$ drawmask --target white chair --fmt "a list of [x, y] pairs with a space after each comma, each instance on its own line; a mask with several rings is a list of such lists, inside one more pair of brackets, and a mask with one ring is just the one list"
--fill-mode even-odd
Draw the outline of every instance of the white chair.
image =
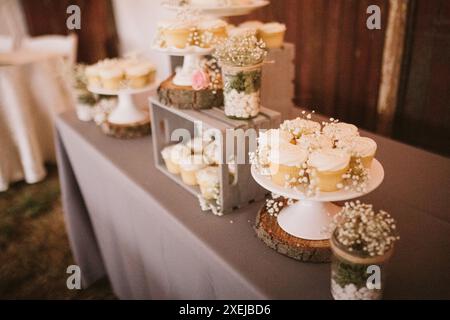
[[29, 38], [26, 38], [22, 40], [21, 46], [23, 49], [60, 54], [65, 57], [70, 64], [73, 65], [77, 62], [77, 51], [78, 39], [76, 34], [72, 33], [67, 36], [55, 35], [48, 35]]
[[12, 51], [14, 46], [14, 40], [12, 37], [0, 35], [0, 53], [3, 53]]

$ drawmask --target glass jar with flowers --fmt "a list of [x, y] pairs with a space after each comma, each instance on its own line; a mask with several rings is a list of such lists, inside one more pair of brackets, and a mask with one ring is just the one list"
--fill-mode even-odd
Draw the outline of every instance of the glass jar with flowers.
[[267, 51], [265, 43], [257, 39], [254, 33], [249, 32], [232, 36], [225, 41], [217, 45], [215, 50], [214, 55], [221, 65], [224, 90], [224, 101], [225, 113], [228, 117], [238, 119], [249, 119], [257, 116], [260, 112], [262, 64], [267, 55]]
[[399, 238], [396, 232], [395, 220], [385, 211], [374, 212], [372, 205], [363, 204], [358, 201], [346, 203], [342, 210], [333, 218], [331, 244], [333, 254], [331, 272], [331, 292], [334, 299], [339, 300], [378, 300], [382, 298], [386, 276], [386, 266], [393, 252], [394, 244]]

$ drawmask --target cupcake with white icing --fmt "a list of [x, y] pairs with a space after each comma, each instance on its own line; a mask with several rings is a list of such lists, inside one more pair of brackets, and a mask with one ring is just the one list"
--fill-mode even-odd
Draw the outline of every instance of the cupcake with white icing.
[[299, 139], [303, 135], [308, 135], [318, 133], [321, 131], [321, 127], [320, 123], [314, 121], [301, 118], [297, 118], [293, 120], [287, 120], [281, 125], [281, 129], [288, 131], [296, 138], [294, 139]]
[[203, 154], [204, 150], [204, 148], [212, 141], [206, 141], [200, 137], [196, 137], [193, 139], [189, 140], [186, 144], [186, 145], [190, 150], [191, 148], [192, 153], [197, 154]]
[[315, 150], [320, 149], [333, 148], [333, 141], [328, 137], [320, 133], [316, 133], [314, 134], [305, 134], [300, 137], [300, 139], [297, 139], [296, 143], [303, 149], [307, 150], [311, 152]]
[[286, 25], [276, 22], [270, 22], [272, 23], [267, 23], [260, 27], [259, 28], [259, 35], [266, 44], [268, 48], [279, 48], [283, 46], [286, 29]]
[[126, 64], [124, 68], [129, 87], [134, 88], [142, 88], [154, 82], [155, 80], [156, 70], [155, 66], [151, 63], [146, 61], [137, 61], [130, 63]]
[[348, 171], [350, 162], [350, 154], [344, 150], [327, 148], [314, 151], [309, 155], [308, 164], [312, 170], [310, 178], [321, 191], [326, 192], [331, 192], [339, 190], [339, 186], [343, 181], [343, 175]]
[[88, 86], [96, 87], [100, 87], [101, 85], [100, 71], [101, 69], [98, 64], [94, 64], [96, 65], [87, 66], [85, 70], [85, 74], [88, 84]]
[[270, 164], [269, 158], [270, 152], [272, 148], [277, 148], [281, 145], [285, 145], [290, 144], [293, 140], [293, 136], [288, 132], [283, 130], [277, 129], [272, 129], [260, 133], [258, 139], [258, 151], [259, 163], [264, 167], [268, 167]]
[[124, 71], [119, 66], [115, 65], [113, 66], [104, 66], [100, 69], [99, 73], [101, 80], [102, 87], [109, 90], [116, 90], [120, 89], [122, 85], [122, 81], [124, 80]]
[[169, 146], [163, 149], [161, 153], [164, 160], [167, 168], [170, 173], [175, 174], [180, 174], [180, 164], [181, 160], [191, 155], [191, 150], [182, 144], [175, 145]]
[[275, 184], [285, 187], [288, 186], [294, 186], [298, 184], [298, 180], [300, 177], [300, 171], [302, 166], [306, 161], [308, 157], [308, 152], [297, 145], [289, 143], [287, 144], [282, 144], [271, 148], [269, 157], [270, 165], [270, 172], [272, 180]]
[[220, 184], [219, 167], [215, 166], [210, 166], [196, 172], [196, 178], [200, 188], [203, 197], [207, 200], [217, 200], [219, 196], [220, 192]]
[[200, 43], [199, 41], [200, 46], [204, 48], [208, 48], [227, 38], [227, 24], [225, 21], [218, 19], [208, 19], [206, 20], [200, 21], [197, 25], [199, 36]]
[[158, 23], [158, 27], [160, 34], [163, 39], [165, 45], [170, 48], [171, 47], [182, 49], [190, 45], [192, 41], [192, 34], [195, 30], [195, 25], [193, 22], [184, 20], [166, 20]]
[[198, 185], [196, 174], [198, 171], [208, 166], [204, 163], [202, 155], [197, 154], [195, 155], [191, 155], [187, 157], [181, 159], [179, 165], [182, 179], [185, 184], [192, 186]]
[[221, 163], [221, 157], [222, 151], [221, 153], [220, 144], [215, 141], [208, 144], [204, 147], [203, 153], [204, 161], [209, 165], [217, 165]]
[[350, 136], [337, 141], [336, 146], [350, 153], [352, 158], [352, 163], [355, 163], [357, 159], [360, 159], [362, 164], [366, 168], [370, 168], [371, 166], [377, 150], [377, 144], [374, 140], [367, 137], [354, 136]]
[[339, 123], [330, 123], [324, 126], [323, 131], [322, 129], [323, 134], [324, 134], [335, 141], [341, 140], [347, 137], [352, 137], [359, 136], [358, 128], [355, 125], [342, 122], [337, 122]]

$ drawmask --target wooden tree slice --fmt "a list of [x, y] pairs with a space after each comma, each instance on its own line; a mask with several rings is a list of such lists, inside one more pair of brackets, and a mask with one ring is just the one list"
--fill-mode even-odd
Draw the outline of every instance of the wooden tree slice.
[[278, 225], [277, 218], [267, 212], [265, 204], [257, 215], [255, 228], [258, 238], [262, 240], [266, 245], [280, 253], [300, 261], [317, 263], [330, 262], [331, 255], [330, 240], [322, 240], [318, 241], [301, 239], [293, 236], [287, 233]]
[[158, 94], [160, 102], [166, 105], [181, 109], [208, 109], [223, 106], [223, 90], [217, 90], [215, 94], [211, 89], [199, 90], [195, 90], [189, 86], [178, 86], [173, 83], [174, 74], [166, 80], [163, 81], [158, 89]]
[[127, 124], [123, 125], [115, 124], [106, 121], [101, 124], [101, 128], [104, 133], [110, 136], [121, 139], [132, 139], [142, 137], [151, 134], [151, 128], [150, 119], [141, 122], [132, 124]]

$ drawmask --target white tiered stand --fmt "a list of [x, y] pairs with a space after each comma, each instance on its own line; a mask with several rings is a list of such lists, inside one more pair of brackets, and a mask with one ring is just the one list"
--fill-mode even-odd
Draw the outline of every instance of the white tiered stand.
[[[192, 86], [192, 76], [194, 71], [198, 69], [202, 57], [212, 53], [213, 49], [207, 48], [202, 48], [195, 46], [181, 49], [175, 48], [162, 48], [154, 45], [153, 49], [171, 56], [184, 56], [183, 66], [177, 70], [173, 82], [176, 86]], [[256, 0], [252, 3], [247, 5], [223, 6], [190, 6], [191, 8], [209, 16], [220, 17], [226, 17], [246, 15], [257, 9], [268, 5], [270, 1]], [[180, 9], [180, 6], [165, 4], [164, 7], [175, 12]]]
[[153, 83], [143, 88], [136, 89], [130, 88], [126, 88], [115, 90], [103, 89], [105, 88], [89, 86], [88, 90], [93, 93], [103, 95], [113, 96], [118, 95], [118, 102], [117, 106], [108, 116], [108, 122], [113, 124], [122, 125], [127, 125], [146, 122], [144, 121], [150, 121], [148, 112], [143, 111], [134, 104], [132, 96], [142, 93], [157, 89], [159, 85], [159, 81], [154, 81]]
[[254, 164], [251, 169], [252, 175], [256, 182], [269, 191], [275, 194], [298, 201], [294, 204], [284, 208], [278, 215], [278, 224], [287, 233], [301, 239], [310, 240], [328, 240], [330, 235], [324, 232], [331, 222], [332, 218], [342, 208], [331, 202], [349, 200], [357, 198], [369, 193], [376, 189], [382, 182], [384, 178], [384, 170], [381, 164], [378, 160], [374, 159], [371, 167], [369, 171], [370, 178], [365, 192], [363, 193], [342, 190], [334, 192], [319, 192], [314, 196], [308, 197], [304, 194], [292, 188], [285, 188], [277, 185], [272, 182], [270, 176], [260, 174]]

